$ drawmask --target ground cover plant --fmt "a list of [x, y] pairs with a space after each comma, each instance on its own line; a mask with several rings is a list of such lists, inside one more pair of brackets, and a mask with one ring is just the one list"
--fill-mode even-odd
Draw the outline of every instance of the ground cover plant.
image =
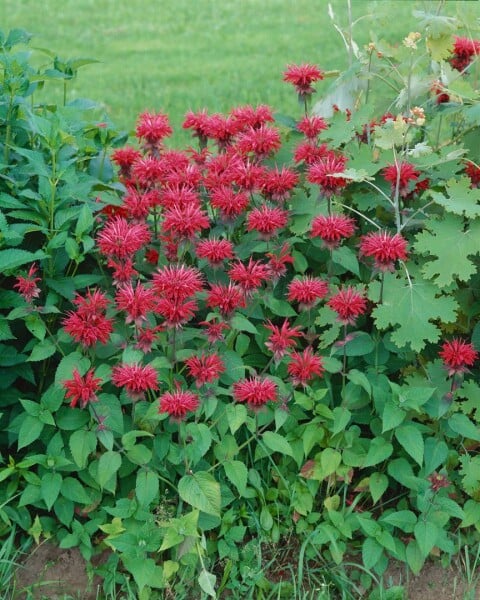
[[[192, 133], [192, 147], [172, 151], [165, 142], [173, 133], [167, 113], [145, 111], [136, 119], [136, 139], [131, 144], [87, 102], [68, 101], [68, 83], [82, 63], [53, 61], [39, 72], [28, 60], [28, 34], [18, 29], [2, 36], [2, 91], [1, 272], [1, 478], [0, 517], [5, 536], [15, 527], [37, 541], [53, 536], [62, 548], [78, 547], [87, 560], [102, 549], [110, 550], [101, 571], [107, 590], [135, 585], [137, 597], [293, 597], [320, 592], [327, 573], [354, 557], [360, 566], [349, 592], [353, 598], [365, 594], [395, 558], [417, 574], [429, 556], [453, 557], [460, 545], [477, 543], [480, 529], [478, 326], [479, 124], [478, 84], [480, 43], [458, 18], [441, 13], [442, 3], [435, 12], [418, 11], [419, 32], [408, 32], [393, 46], [378, 39], [361, 48], [343, 29], [349, 66], [320, 98], [315, 89], [325, 77], [320, 64], [286, 64], [281, 77], [297, 102], [295, 115], [279, 114], [266, 104], [235, 106], [226, 115], [205, 110], [186, 113], [182, 128]], [[36, 91], [53, 77], [67, 84], [64, 106], [37, 104]], [[296, 569], [278, 567], [280, 546]], [[318, 582], [313, 564], [325, 566]]]

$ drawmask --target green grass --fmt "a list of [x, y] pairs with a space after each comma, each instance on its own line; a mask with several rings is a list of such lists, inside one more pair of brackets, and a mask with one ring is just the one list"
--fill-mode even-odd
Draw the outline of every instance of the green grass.
[[[343, 68], [347, 63], [346, 50], [327, 13], [328, 2], [323, 0], [118, 0], [3, 0], [0, 4], [0, 22], [3, 30], [21, 26], [34, 34], [33, 46], [49, 48], [63, 58], [88, 57], [98, 59], [100, 63], [84, 67], [69, 89], [69, 97], [89, 97], [104, 104], [113, 121], [121, 127], [131, 129], [139, 112], [146, 109], [168, 111], [175, 129], [180, 129], [184, 112], [206, 107], [211, 111], [226, 111], [234, 105], [245, 103], [266, 103], [283, 112], [297, 112], [295, 95], [290, 87], [282, 82], [282, 72], [286, 64], [305, 61], [317, 63], [324, 70]], [[418, 3], [401, 0], [379, 2], [352, 0], [353, 19], [369, 13], [377, 16], [363, 20], [353, 29], [359, 45], [371, 40], [370, 31], [394, 41], [416, 27], [411, 12]], [[337, 16], [343, 27], [348, 23], [346, 0], [331, 0]], [[49, 84], [48, 99], [60, 102], [62, 93], [60, 84]]]

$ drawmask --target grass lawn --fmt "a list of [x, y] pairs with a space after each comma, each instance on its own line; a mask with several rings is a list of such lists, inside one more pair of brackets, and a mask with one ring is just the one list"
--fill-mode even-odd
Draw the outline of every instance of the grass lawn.
[[[92, 57], [101, 62], [81, 69], [78, 79], [70, 85], [69, 97], [88, 97], [104, 103], [113, 121], [123, 128], [131, 129], [139, 112], [146, 109], [168, 111], [176, 129], [180, 128], [184, 112], [206, 107], [211, 111], [226, 111], [234, 105], [244, 103], [267, 103], [284, 112], [296, 112], [296, 99], [289, 86], [282, 82], [282, 71], [287, 63], [314, 62], [325, 70], [344, 68], [347, 63], [347, 54], [328, 14], [328, 2], [324, 0], [64, 0], [3, 0], [0, 4], [0, 21], [4, 30], [22, 26], [34, 34], [33, 46], [48, 48], [63, 58]], [[395, 40], [416, 28], [412, 11], [418, 3], [403, 0], [377, 2], [352, 0], [353, 19], [370, 14], [354, 28], [355, 38], [360, 45], [370, 41], [371, 34]], [[333, 0], [332, 6], [342, 26], [348, 23], [346, 0]], [[61, 84], [51, 84], [47, 92], [49, 99], [61, 101]], [[188, 139], [179, 132], [177, 141]]]

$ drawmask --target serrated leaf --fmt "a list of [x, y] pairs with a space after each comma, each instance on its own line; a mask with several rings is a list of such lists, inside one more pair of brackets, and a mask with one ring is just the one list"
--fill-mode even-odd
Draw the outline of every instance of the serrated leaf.
[[141, 507], [147, 507], [154, 500], [158, 493], [159, 489], [159, 480], [157, 474], [152, 471], [142, 470], [138, 472], [136, 480], [135, 493]]
[[480, 427], [476, 426], [465, 414], [459, 413], [454, 413], [448, 420], [448, 424], [453, 431], [458, 434], [466, 438], [478, 441], [480, 441]]
[[51, 356], [56, 352], [56, 348], [54, 344], [48, 339], [44, 339], [33, 347], [32, 351], [30, 355], [27, 359], [27, 361], [32, 362], [36, 362], [41, 361]]
[[159, 588], [163, 587], [163, 572], [160, 566], [156, 565], [153, 559], [142, 556], [134, 556], [125, 552], [122, 557], [122, 561], [126, 569], [132, 574], [141, 594], [145, 586]]
[[34, 253], [22, 249], [14, 248], [8, 248], [10, 249], [0, 250], [0, 273], [13, 270], [25, 264], [37, 261], [45, 257], [45, 253], [42, 251], [38, 251]]
[[55, 473], [47, 472], [42, 477], [40, 486], [42, 499], [44, 500], [48, 510], [50, 510], [57, 499], [62, 485], [62, 477], [59, 473]]
[[424, 452], [424, 442], [422, 434], [416, 426], [412, 424], [413, 425], [402, 425], [395, 430], [395, 436], [406, 452], [421, 466], [423, 462]]
[[267, 431], [262, 434], [262, 439], [267, 447], [274, 452], [278, 452], [284, 455], [293, 456], [293, 451], [290, 443], [286, 440], [284, 436], [271, 431]]
[[383, 302], [371, 312], [379, 329], [385, 329], [391, 325], [395, 328], [390, 339], [400, 348], [410, 345], [413, 351], [419, 352], [424, 348], [427, 342], [437, 342], [441, 334], [439, 327], [430, 321], [441, 319], [444, 323], [456, 321], [457, 302], [451, 297], [438, 295], [438, 290], [433, 283], [425, 281], [409, 281], [405, 278], [397, 275], [385, 273]]
[[434, 201], [442, 206], [449, 212], [458, 215], [473, 218], [480, 216], [480, 188], [471, 188], [471, 180], [464, 176], [458, 179], [450, 179], [445, 186], [448, 195], [446, 196], [439, 192], [431, 191], [430, 194]]
[[439, 532], [438, 526], [432, 521], [419, 520], [414, 528], [414, 535], [423, 558], [426, 558], [432, 549], [436, 544]]
[[114, 476], [121, 466], [122, 461], [120, 453], [112, 450], [102, 454], [98, 462], [97, 481], [101, 488], [105, 487], [108, 481]]
[[240, 495], [242, 496], [245, 494], [248, 475], [248, 470], [244, 463], [240, 461], [234, 460], [229, 461], [225, 461], [223, 465], [225, 470], [225, 473], [230, 481], [237, 489]]
[[69, 445], [74, 461], [81, 470], [86, 467], [88, 456], [96, 449], [97, 443], [97, 438], [94, 432], [88, 430], [80, 429], [80, 430], [73, 432], [69, 440]]
[[378, 501], [384, 493], [388, 487], [388, 478], [384, 473], [375, 472], [370, 475], [369, 480], [369, 488], [374, 504]]
[[371, 440], [368, 451], [367, 455], [363, 464], [363, 468], [373, 466], [387, 459], [392, 454], [393, 450], [392, 444], [381, 437], [376, 437]]
[[178, 493], [183, 500], [192, 506], [208, 514], [216, 516], [220, 516], [221, 499], [220, 485], [210, 473], [200, 471], [190, 475], [186, 475], [179, 480], [178, 487]]

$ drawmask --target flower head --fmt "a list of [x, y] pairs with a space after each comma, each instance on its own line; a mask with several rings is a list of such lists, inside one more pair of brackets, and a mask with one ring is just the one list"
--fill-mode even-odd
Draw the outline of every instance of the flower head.
[[430, 483], [430, 487], [433, 492], [438, 492], [442, 488], [449, 487], [451, 483], [446, 475], [440, 473], [435, 470], [427, 479]]
[[236, 262], [230, 269], [228, 273], [231, 279], [246, 293], [250, 293], [260, 287], [263, 281], [267, 279], [269, 274], [267, 266], [251, 258], [246, 265], [239, 261]]
[[467, 161], [465, 167], [465, 172], [470, 179], [472, 188], [476, 188], [480, 187], [480, 166], [474, 163], [475, 162]]
[[77, 343], [81, 343], [85, 347], [92, 346], [98, 342], [106, 344], [114, 327], [111, 319], [107, 318], [104, 312], [109, 303], [105, 295], [97, 289], [92, 292], [88, 290], [84, 298], [79, 295], [75, 298], [74, 303], [77, 307], [77, 311], [69, 311], [63, 322], [64, 329]]
[[156, 145], [163, 140], [163, 138], [170, 136], [173, 131], [169, 123], [168, 116], [165, 114], [144, 112], [139, 116], [136, 128], [136, 137], [144, 140], [150, 145]]
[[175, 206], [166, 211], [162, 227], [165, 232], [174, 232], [179, 238], [189, 239], [193, 237], [203, 229], [208, 229], [210, 226], [210, 222], [206, 213], [194, 204], [188, 204], [183, 207]]
[[262, 194], [274, 202], [285, 202], [290, 196], [298, 181], [298, 175], [293, 171], [283, 166], [281, 170], [277, 169], [265, 171], [262, 189]]
[[298, 65], [288, 65], [286, 70], [283, 74], [283, 80], [294, 85], [300, 100], [310, 96], [316, 91], [311, 84], [324, 78], [323, 72], [315, 65], [305, 63]]
[[98, 400], [96, 393], [100, 388], [102, 380], [94, 377], [94, 371], [89, 369], [83, 378], [75, 367], [72, 373], [72, 379], [62, 381], [62, 385], [66, 390], [65, 398], [70, 399], [70, 405], [73, 409], [80, 401], [80, 407], [85, 408], [89, 402], [94, 402]]
[[135, 253], [146, 245], [150, 240], [150, 232], [146, 223], [138, 223], [134, 224], [130, 223], [123, 217], [117, 217], [108, 221], [98, 235], [97, 240], [100, 253], [106, 256], [122, 259], [130, 258]]
[[400, 260], [404, 261], [408, 258], [407, 249], [407, 242], [400, 233], [392, 235], [385, 231], [372, 232], [362, 236], [360, 246], [360, 254], [369, 257], [373, 257], [375, 267], [381, 271], [393, 271], [395, 261]]
[[275, 361], [278, 361], [293, 348], [296, 346], [296, 338], [300, 337], [303, 335], [300, 330], [300, 327], [291, 327], [289, 321], [286, 319], [280, 328], [269, 321], [265, 325], [266, 329], [270, 329], [271, 333], [264, 345], [273, 353]]
[[234, 255], [233, 250], [233, 245], [228, 239], [217, 239], [216, 238], [201, 240], [196, 247], [196, 253], [199, 258], [206, 259], [212, 267], [218, 266], [225, 260], [233, 258]]
[[257, 160], [261, 160], [276, 152], [280, 148], [281, 144], [280, 134], [277, 129], [263, 124], [256, 128], [250, 127], [245, 131], [238, 135], [235, 146], [241, 155], [254, 154]]
[[452, 58], [450, 59], [450, 63], [455, 70], [464, 71], [469, 66], [472, 61], [474, 56], [480, 54], [480, 40], [473, 39], [465, 37], [461, 37], [455, 36], [455, 39]]
[[27, 276], [16, 276], [16, 283], [13, 285], [23, 297], [27, 302], [31, 303], [34, 298], [38, 298], [41, 292], [40, 288], [37, 286], [37, 282], [42, 280], [40, 277], [35, 277], [38, 271], [36, 264], [33, 262], [29, 269]]
[[290, 252], [290, 247], [288, 243], [284, 243], [277, 253], [265, 253], [269, 260], [266, 266], [267, 266], [271, 279], [275, 281], [287, 272], [287, 264], [293, 264], [294, 260]]
[[127, 313], [126, 324], [134, 322], [137, 325], [141, 325], [142, 322], [146, 320], [146, 315], [156, 307], [156, 299], [152, 290], [139, 283], [135, 286], [130, 282], [122, 285], [118, 290], [115, 299], [116, 304], [119, 310], [123, 310]]
[[272, 208], [263, 203], [259, 208], [255, 208], [248, 214], [247, 221], [247, 231], [258, 231], [264, 239], [268, 239], [272, 236], [277, 234], [279, 230], [285, 227], [288, 221], [288, 212], [278, 207]]
[[328, 293], [329, 287], [327, 282], [317, 277], [303, 276], [305, 277], [293, 279], [288, 287], [288, 300], [291, 302], [299, 302], [301, 310], [303, 308], [310, 309], [321, 299], [325, 297]]
[[159, 397], [159, 413], [167, 413], [176, 420], [183, 420], [189, 412], [193, 412], [199, 407], [199, 400], [198, 395], [193, 392], [181, 389], [180, 385], [177, 383], [175, 392], [166, 392]]
[[358, 316], [359, 316], [365, 313], [367, 306], [367, 302], [363, 294], [359, 293], [356, 289], [350, 286], [346, 286], [331, 297], [327, 303], [328, 306], [337, 313], [339, 321], [344, 324], [354, 324]]
[[449, 377], [458, 373], [460, 374], [468, 371], [468, 367], [471, 367], [478, 358], [478, 353], [475, 349], [472, 343], [465, 342], [455, 337], [454, 339], [443, 343], [442, 348], [439, 355], [448, 371]]
[[191, 299], [167, 298], [159, 298], [156, 307], [156, 312], [164, 318], [166, 326], [171, 327], [180, 327], [193, 318], [198, 308], [196, 301]]
[[353, 235], [356, 228], [354, 220], [347, 216], [339, 214], [332, 214], [327, 216], [319, 215], [313, 219], [311, 227], [311, 237], [320, 237], [326, 247], [332, 250], [338, 247], [343, 239], [347, 239]]
[[209, 342], [212, 343], [224, 340], [224, 335], [223, 331], [229, 329], [229, 325], [223, 321], [218, 321], [214, 319], [210, 321], [203, 321], [198, 324], [202, 325], [205, 329], [205, 334]]
[[195, 383], [197, 387], [201, 387], [204, 383], [210, 383], [218, 379], [221, 373], [225, 372], [225, 365], [217, 353], [212, 353], [207, 355], [203, 354], [199, 356], [194, 356], [186, 360], [185, 363], [188, 369], [189, 375], [195, 379]]
[[301, 385], [305, 387], [311, 379], [313, 379], [315, 376], [320, 377], [324, 374], [324, 369], [321, 357], [314, 354], [312, 348], [308, 347], [301, 353], [292, 352], [288, 365], [287, 370], [292, 380], [293, 385], [296, 386]]
[[322, 117], [316, 116], [304, 116], [301, 120], [297, 125], [297, 129], [304, 134], [306, 138], [311, 139], [316, 139], [320, 132], [324, 130], [328, 129], [328, 125]]
[[257, 408], [263, 406], [269, 401], [277, 402], [277, 387], [276, 383], [267, 377], [263, 378], [256, 376], [243, 379], [233, 384], [233, 395], [235, 400], [242, 403], [246, 402], [250, 407]]
[[336, 156], [332, 154], [328, 155], [314, 163], [309, 167], [307, 177], [308, 181], [318, 185], [323, 196], [330, 197], [339, 193], [347, 184], [348, 180], [338, 175], [344, 172], [347, 160], [345, 156]]
[[227, 286], [222, 284], [212, 284], [207, 294], [207, 306], [214, 308], [218, 308], [222, 315], [228, 316], [235, 310], [238, 308], [244, 308], [246, 304], [245, 294], [240, 286], [231, 283]]
[[250, 201], [248, 195], [244, 192], [236, 192], [231, 187], [221, 186], [221, 187], [214, 189], [211, 194], [211, 206], [220, 210], [224, 218], [229, 219], [233, 219], [243, 213], [248, 206]]
[[112, 368], [112, 383], [118, 387], [124, 387], [128, 396], [134, 400], [143, 399], [146, 391], [151, 390], [153, 391], [158, 390], [158, 376], [156, 370], [150, 365], [143, 366], [136, 364], [121, 364]]
[[152, 286], [154, 291], [162, 297], [178, 300], [183, 300], [202, 290], [203, 286], [202, 274], [196, 268], [183, 265], [167, 265], [156, 272], [153, 276]]
[[274, 118], [272, 113], [272, 109], [267, 105], [259, 105], [255, 108], [250, 105], [246, 105], [233, 108], [230, 112], [232, 118], [237, 121], [242, 131], [251, 127], [256, 129], [269, 122], [273, 122]]
[[416, 170], [414, 166], [407, 162], [401, 162], [397, 164], [391, 164], [384, 168], [382, 172], [384, 179], [391, 184], [392, 193], [395, 191], [398, 179], [399, 190], [400, 196], [405, 197], [409, 192], [409, 185], [411, 181], [416, 181], [420, 175], [420, 171]]

